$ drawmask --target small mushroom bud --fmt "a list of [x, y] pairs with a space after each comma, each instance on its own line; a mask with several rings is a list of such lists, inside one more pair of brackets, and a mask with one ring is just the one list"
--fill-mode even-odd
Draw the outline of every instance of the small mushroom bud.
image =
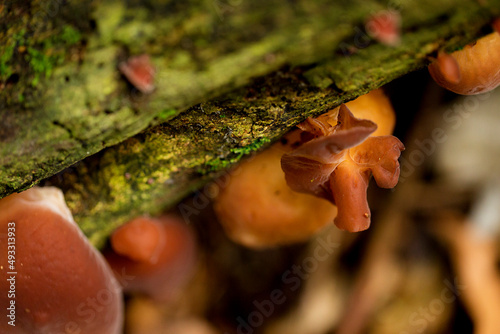
[[148, 94], [153, 92], [155, 88], [154, 83], [155, 69], [151, 63], [149, 56], [145, 54], [136, 56], [130, 58], [126, 61], [120, 63], [118, 67], [120, 71], [134, 87], [144, 94]]
[[438, 56], [436, 60], [436, 64], [432, 67], [433, 68], [429, 67], [429, 71], [434, 71], [435, 68], [438, 68], [444, 80], [452, 84], [459, 84], [461, 80], [461, 76], [460, 67], [457, 61], [453, 56], [448, 54], [443, 51], [439, 51]]
[[371, 16], [368, 20], [365, 25], [367, 32], [370, 36], [378, 41], [383, 44], [390, 46], [395, 46], [399, 44], [401, 40], [401, 15], [398, 11], [392, 10], [385, 10], [377, 13]]
[[196, 256], [195, 240], [192, 231], [178, 218], [171, 215], [158, 218], [142, 217], [136, 218], [115, 230], [111, 237], [111, 250], [105, 251], [105, 257], [115, 273], [119, 276], [123, 270], [132, 279], [122, 282], [125, 292], [143, 293], [158, 300], [168, 300], [180, 290], [190, 278], [194, 271]]
[[4, 319], [0, 323], [0, 333], [31, 333], [36, 334], [77, 333], [115, 334], [122, 333], [123, 305], [121, 289], [114, 276], [101, 254], [91, 245], [75, 223], [60, 190], [51, 187], [41, 188], [35, 187], [21, 193], [8, 196], [0, 201], [0, 244], [3, 248], [0, 252], [0, 271], [2, 278], [0, 282], [0, 302], [3, 310], [13, 306], [15, 315], [13, 325]]
[[492, 90], [500, 84], [500, 33], [496, 31], [486, 36], [479, 39], [474, 43], [466, 46], [461, 50], [453, 52], [449, 55], [443, 52], [439, 52], [436, 60], [428, 66], [429, 72], [438, 85], [458, 94], [467, 95], [473, 95], [487, 92]]

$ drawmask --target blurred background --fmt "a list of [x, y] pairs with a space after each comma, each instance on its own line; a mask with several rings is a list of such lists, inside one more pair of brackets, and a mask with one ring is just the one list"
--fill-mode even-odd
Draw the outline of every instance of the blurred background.
[[[198, 255], [195, 273], [169, 300], [160, 302], [145, 296], [130, 294], [127, 298], [126, 332], [130, 334], [182, 333], [267, 334], [354, 334], [467, 333], [492, 334], [500, 332], [500, 282], [499, 265], [500, 183], [499, 88], [486, 94], [463, 97], [446, 91], [434, 83], [425, 69], [403, 77], [384, 87], [395, 109], [397, 118], [395, 134], [406, 146], [401, 158], [401, 174], [399, 184], [392, 190], [381, 189], [372, 183], [368, 190], [368, 201], [372, 210], [372, 225], [367, 231], [356, 233], [343, 232], [331, 224], [306, 243], [260, 250], [254, 250], [235, 244], [226, 237], [210, 204], [190, 216], [190, 226], [195, 232], [198, 245]], [[199, 192], [180, 204], [197, 208], [201, 198]]]

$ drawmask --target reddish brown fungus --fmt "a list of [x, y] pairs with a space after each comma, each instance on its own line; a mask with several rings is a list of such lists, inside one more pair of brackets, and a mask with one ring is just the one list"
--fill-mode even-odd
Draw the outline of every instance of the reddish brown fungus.
[[[215, 211], [228, 236], [233, 240], [244, 245], [257, 248], [288, 244], [307, 240], [325, 226], [333, 221], [337, 214], [337, 207], [323, 198], [293, 191], [287, 184], [280, 162], [283, 154], [290, 152], [304, 141], [330, 134], [337, 123], [338, 107], [314, 119], [310, 119], [299, 126], [302, 130], [295, 130], [285, 136], [282, 141], [275, 144], [246, 161], [242, 162], [232, 173], [225, 187], [221, 188], [214, 204]], [[395, 122], [394, 112], [389, 100], [381, 90], [375, 90], [347, 104], [359, 119], [369, 119], [378, 125], [378, 128], [368, 121], [355, 121], [368, 126], [367, 134], [374, 129], [372, 136], [388, 135], [392, 133]]]
[[460, 68], [458, 63], [454, 57], [442, 51], [440, 51], [436, 60], [436, 65], [439, 67], [443, 77], [446, 81], [452, 84], [457, 84], [460, 82], [461, 78]]
[[373, 38], [385, 45], [394, 46], [400, 43], [401, 37], [401, 16], [399, 12], [392, 10], [384, 10], [370, 17], [367, 22], [365, 26], [368, 34]]
[[[65, 202], [61, 191], [55, 188], [31, 188], [19, 194], [10, 195], [0, 201], [0, 245], [12, 245], [13, 255], [8, 263], [7, 251], [0, 252], [0, 271], [3, 277], [14, 277], [14, 295], [8, 297], [7, 291], [11, 290], [10, 282], [5, 279], [0, 280], [0, 290], [4, 292], [0, 298], [0, 302], [4, 311], [14, 302], [15, 326], [9, 325], [6, 319], [0, 322], [0, 333], [30, 333], [34, 334], [77, 333], [114, 334], [122, 333], [123, 309], [121, 289], [102, 256], [88, 241], [75, 223]], [[7, 274], [13, 271], [17, 274]]]
[[112, 249], [105, 252], [106, 258], [116, 274], [120, 275], [124, 271], [132, 279], [122, 282], [125, 292], [137, 292], [144, 293], [158, 300], [168, 300], [178, 292], [190, 277], [194, 269], [196, 251], [193, 233], [179, 218], [172, 216], [165, 216], [160, 218], [138, 217], [115, 230], [111, 237], [111, 245]]
[[112, 247], [115, 252], [132, 260], [142, 262], [157, 263], [159, 253], [162, 247], [165, 242], [165, 238], [163, 234], [163, 228], [159, 222], [145, 218], [137, 218], [114, 231], [110, 239]]
[[500, 18], [498, 18], [494, 20], [493, 25], [493, 26], [496, 31], [496, 32], [500, 34]]
[[[324, 132], [320, 133], [313, 129], [313, 134], [320, 136], [305, 143], [290, 153], [283, 155], [281, 163], [288, 184], [293, 190], [304, 193], [308, 193], [328, 200], [337, 205], [338, 211], [335, 223], [340, 229], [352, 232], [366, 230], [370, 224], [370, 211], [366, 198], [366, 193], [370, 176], [373, 175], [378, 185], [384, 188], [391, 188], [395, 186], [398, 180], [400, 171], [398, 159], [404, 146], [397, 138], [390, 136], [369, 137], [377, 128], [376, 124], [368, 120], [362, 120], [355, 118], [346, 106], [342, 105], [339, 110], [336, 126], [323, 123]], [[309, 119], [300, 127], [306, 131], [311, 131], [310, 124], [317, 124], [318, 120]]]
[[152, 93], [155, 87], [154, 82], [155, 70], [152, 64], [148, 55], [141, 55], [129, 58], [128, 60], [120, 63], [118, 67], [121, 72], [127, 79], [131, 84], [141, 92], [147, 94]]

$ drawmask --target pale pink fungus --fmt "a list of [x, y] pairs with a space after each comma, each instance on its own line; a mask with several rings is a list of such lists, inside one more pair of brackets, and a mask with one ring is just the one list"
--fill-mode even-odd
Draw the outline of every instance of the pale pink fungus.
[[155, 88], [154, 83], [155, 69], [151, 63], [149, 56], [145, 54], [137, 56], [131, 57], [126, 61], [120, 63], [118, 67], [121, 72], [133, 86], [143, 93], [148, 94], [154, 91]]
[[366, 23], [365, 27], [368, 34], [373, 38], [385, 45], [394, 46], [399, 44], [401, 39], [401, 17], [400, 13], [394, 10], [385, 10], [377, 13], [371, 16]]

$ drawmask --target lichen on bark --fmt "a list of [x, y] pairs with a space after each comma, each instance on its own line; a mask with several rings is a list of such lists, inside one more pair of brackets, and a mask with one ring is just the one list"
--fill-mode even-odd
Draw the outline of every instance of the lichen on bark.
[[[18, 83], [4, 81], [1, 115], [5, 125], [0, 130], [0, 196], [24, 189], [74, 163], [81, 162], [44, 182], [62, 188], [80, 226], [96, 245], [101, 245], [112, 229], [137, 214], [157, 212], [175, 203], [248, 154], [273, 142], [308, 116], [314, 116], [376, 88], [404, 74], [426, 65], [429, 57], [441, 48], [457, 48], [480, 36], [492, 17], [500, 14], [500, 1], [489, 1], [482, 5], [473, 1], [459, 0], [381, 3], [377, 1], [354, 1], [334, 4], [324, 1], [269, 1], [208, 3], [217, 7], [206, 9], [207, 2], [155, 1], [128, 1], [128, 8], [123, 1], [102, 1], [87, 2], [93, 10], [84, 20], [96, 21], [85, 26], [73, 25], [81, 36], [74, 53], [66, 55], [63, 62], [52, 68], [48, 79], [42, 78], [21, 103], [12, 97], [17, 86], [26, 84], [31, 77], [20, 70]], [[157, 90], [150, 96], [135, 94], [119, 74], [115, 65], [128, 54], [149, 53], [158, 69]], [[403, 36], [401, 45], [393, 48], [377, 44], [365, 35], [363, 29], [364, 20], [372, 13], [392, 8], [399, 10], [403, 18]], [[21, 45], [6, 33], [2, 38], [18, 49]]]

